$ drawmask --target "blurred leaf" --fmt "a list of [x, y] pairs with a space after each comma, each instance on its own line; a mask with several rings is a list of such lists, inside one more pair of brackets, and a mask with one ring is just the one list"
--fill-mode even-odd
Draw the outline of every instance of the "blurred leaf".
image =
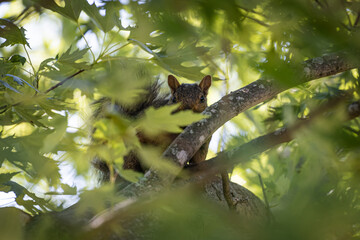
[[0, 80], [0, 83], [7, 88], [13, 91], [13, 92], [20, 93], [20, 92], [8, 84], [7, 82]]
[[63, 192], [47, 192], [46, 195], [76, 195], [77, 193], [77, 189], [76, 185], [75, 187], [70, 187], [69, 185], [65, 184], [61, 184], [61, 188], [63, 189]]
[[16, 54], [14, 55], [13, 55], [9, 58], [10, 62], [17, 63], [22, 63], [20, 64], [24, 65], [26, 61], [26, 58], [20, 55]]
[[14, 172], [10, 173], [0, 173], [0, 183], [3, 183], [11, 180], [12, 177], [19, 173], [20, 172]]
[[38, 72], [39, 72], [46, 69], [51, 70], [56, 70], [53, 66], [49, 66], [48, 63], [49, 63], [56, 60], [55, 58], [50, 58], [43, 60], [39, 66]]
[[79, 69], [86, 67], [88, 65], [84, 62], [75, 62], [83, 58], [84, 54], [89, 50], [89, 48], [85, 48], [81, 50], [77, 49], [71, 51], [72, 47], [71, 45], [64, 53], [60, 55], [60, 56], [57, 60], [58, 63], [63, 64], [71, 65], [73, 67]]
[[59, 142], [61, 141], [65, 134], [67, 127], [68, 123], [67, 120], [67, 116], [63, 117], [57, 117], [57, 118], [53, 120], [52, 124], [55, 129], [54, 129], [53, 133], [50, 134], [45, 137], [44, 140], [43, 146], [40, 150], [41, 152], [46, 153], [50, 152], [54, 152], [54, 149]]
[[1, 44], [0, 48], [17, 44], [28, 45], [26, 46], [30, 47], [27, 41], [26, 40], [25, 33], [25, 29], [23, 28], [19, 28], [13, 23], [10, 20], [6, 19], [0, 18], [0, 27], [1, 29], [0, 33], [0, 37], [6, 39], [6, 41]]
[[65, 6], [63, 7], [59, 6], [54, 0], [31, 0], [34, 2], [38, 4], [42, 7], [49, 9], [75, 21], [77, 21], [79, 17], [81, 11], [84, 6], [88, 4], [87, 1], [83, 0], [72, 1], [70, 0], [64, 0]]
[[124, 29], [121, 24], [119, 13], [120, 7], [121, 9], [121, 4], [116, 2], [106, 2], [105, 9], [106, 11], [105, 16], [102, 16], [99, 11], [100, 10], [94, 3], [90, 5], [91, 4], [84, 4], [83, 6], [83, 10], [91, 19], [96, 25], [98, 27], [103, 31], [106, 32], [110, 31], [115, 26], [119, 27], [119, 29], [124, 30]]
[[179, 172], [179, 167], [172, 162], [162, 158], [162, 151], [156, 148], [146, 147], [144, 146], [138, 150], [139, 155], [141, 159], [141, 163], [145, 166], [149, 168], [151, 167], [152, 168], [158, 171], [159, 174], [174, 174]]
[[135, 183], [139, 182], [139, 178], [140, 179], [145, 175], [142, 173], [131, 170], [127, 170], [122, 168], [122, 163], [124, 162], [121, 162], [120, 167], [118, 169], [120, 176], [126, 180], [130, 182]]
[[97, 189], [86, 191], [84, 191], [81, 195], [81, 200], [78, 205], [77, 209], [79, 214], [84, 213], [90, 211], [97, 213], [98, 213], [119, 202], [123, 200], [124, 198], [116, 193], [115, 188], [114, 190], [114, 185], [111, 185], [107, 184], [109, 185], [104, 185]]
[[181, 111], [175, 114], [170, 114], [179, 107], [176, 105], [171, 106], [166, 106], [156, 109], [151, 107], [145, 111], [145, 115], [139, 122], [139, 127], [143, 130], [146, 135], [155, 136], [161, 133], [166, 132], [172, 132], [177, 133], [182, 131], [182, 127], [184, 127], [192, 123], [200, 120], [206, 118], [206, 116], [190, 111]]
[[56, 210], [56, 208], [51, 205], [48, 200], [38, 197], [33, 193], [32, 193], [22, 186], [14, 182], [10, 181], [5, 184], [10, 187], [10, 191], [14, 192], [16, 196], [16, 203], [23, 207], [29, 212], [32, 214], [36, 214], [40, 213], [40, 208], [44, 211], [51, 210]]
[[15, 76], [11, 74], [4, 74], [7, 76], [12, 77], [15, 82], [22, 86], [23, 86], [23, 82], [24, 83], [30, 87], [37, 92], [40, 92], [37, 89], [23, 79], [19, 77]]
[[14, 208], [9, 208], [0, 208], [0, 229], [2, 238], [5, 239], [19, 240], [23, 239], [24, 235], [22, 227], [25, 221], [21, 213], [21, 210]]

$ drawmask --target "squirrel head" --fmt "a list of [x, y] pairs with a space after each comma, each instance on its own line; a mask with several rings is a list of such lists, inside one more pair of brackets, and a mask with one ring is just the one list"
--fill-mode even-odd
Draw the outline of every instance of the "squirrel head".
[[208, 75], [203, 78], [199, 84], [180, 84], [176, 78], [172, 75], [168, 75], [168, 84], [171, 90], [170, 104], [180, 103], [180, 107], [173, 112], [174, 113], [184, 110], [191, 110], [199, 113], [205, 110], [207, 106], [207, 98], [208, 90], [211, 85], [211, 77], [212, 76]]

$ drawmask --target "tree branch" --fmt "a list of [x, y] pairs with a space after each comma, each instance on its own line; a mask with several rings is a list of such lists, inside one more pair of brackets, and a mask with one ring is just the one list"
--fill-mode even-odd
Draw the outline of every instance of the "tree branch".
[[[353, 59], [350, 59], [341, 54], [334, 54], [316, 58], [303, 62], [302, 66], [302, 70], [298, 78], [293, 80], [288, 86], [280, 86], [276, 81], [268, 79], [260, 79], [225, 96], [217, 102], [207, 108], [203, 113], [209, 116], [209, 117], [198, 122], [192, 124], [185, 128], [183, 132], [176, 138], [163, 154], [163, 157], [170, 159], [182, 167], [185, 166], [188, 161], [208, 138], [220, 127], [228, 121], [242, 112], [262, 102], [272, 98], [278, 94], [292, 87], [309, 81], [343, 72], [360, 66], [359, 62]], [[146, 175], [150, 176], [151, 172]]]
[[[308, 119], [297, 120], [295, 124], [287, 128], [285, 127], [252, 140], [231, 151], [219, 153], [216, 157], [187, 168], [188, 170], [197, 175], [211, 175], [222, 171], [222, 169], [228, 168], [236, 164], [247, 161], [249, 157], [255, 154], [263, 152], [282, 143], [289, 142], [295, 138], [295, 134], [305, 127], [309, 126], [311, 122], [331, 109], [340, 104], [345, 100], [344, 96], [339, 98], [333, 99], [323, 105], [313, 112]], [[343, 120], [350, 120], [360, 116], [360, 101], [356, 101], [347, 106], [347, 115]]]

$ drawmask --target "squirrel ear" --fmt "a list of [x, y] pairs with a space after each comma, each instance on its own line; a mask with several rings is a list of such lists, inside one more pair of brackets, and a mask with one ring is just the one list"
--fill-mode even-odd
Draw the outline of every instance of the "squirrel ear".
[[208, 91], [209, 87], [210, 89], [211, 83], [211, 77], [212, 76], [208, 75], [204, 77], [201, 81], [199, 85], [199, 86], [203, 92], [207, 95]]
[[171, 90], [172, 95], [177, 89], [180, 85], [180, 84], [176, 78], [173, 75], [169, 75], [168, 78], [168, 84]]

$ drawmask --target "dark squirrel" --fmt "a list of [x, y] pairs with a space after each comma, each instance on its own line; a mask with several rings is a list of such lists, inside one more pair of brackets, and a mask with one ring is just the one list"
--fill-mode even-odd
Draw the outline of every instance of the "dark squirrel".
[[[166, 99], [165, 97], [159, 97], [159, 84], [156, 83], [150, 86], [147, 90], [141, 101], [132, 106], [127, 107], [115, 104], [114, 109], [126, 117], [137, 119], [147, 108], [152, 107], [158, 108], [162, 106], [180, 103], [179, 107], [173, 111], [173, 114], [180, 111], [187, 110], [192, 110], [193, 112], [200, 113], [207, 107], [207, 98], [208, 90], [211, 85], [211, 76], [208, 75], [203, 78], [199, 84], [180, 84], [178, 80], [172, 75], [168, 75], [168, 86], [170, 87], [171, 93], [170, 99]], [[141, 144], [146, 145], [151, 145], [160, 147], [164, 151], [179, 134], [174, 133], [165, 133], [155, 138], [146, 137], [142, 132], [138, 132], [137, 135]], [[139, 172], [146, 172], [135, 152], [132, 151], [124, 157], [123, 169], [130, 169]], [[96, 158], [92, 161], [92, 165], [99, 170], [102, 176], [102, 181], [110, 181], [110, 169], [107, 163], [100, 159]], [[191, 164], [195, 164], [205, 160], [207, 154], [210, 138], [194, 155], [189, 162]], [[100, 100], [100, 106], [95, 113], [95, 118], [98, 118], [102, 109], [110, 102], [105, 100]]]

